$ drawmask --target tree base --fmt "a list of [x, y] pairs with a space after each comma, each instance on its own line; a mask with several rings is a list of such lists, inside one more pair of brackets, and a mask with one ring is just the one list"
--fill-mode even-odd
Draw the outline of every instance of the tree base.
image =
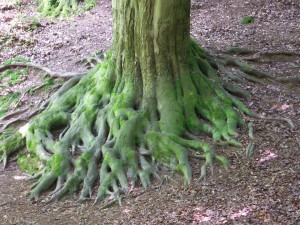
[[[168, 89], [169, 85], [162, 80], [156, 86], [156, 100], [137, 94], [136, 87], [144, 86], [131, 80], [126, 80], [114, 70], [115, 66], [109, 53], [104, 62], [80, 80], [63, 86], [50, 100], [46, 109], [29, 123], [8, 139], [0, 144], [0, 150], [3, 154], [2, 158], [6, 165], [7, 157], [22, 147], [26, 143], [27, 150], [42, 162], [44, 167], [41, 171], [33, 176], [31, 180], [35, 181], [30, 194], [30, 199], [37, 199], [43, 191], [48, 190], [51, 186], [56, 185], [55, 190], [51, 194], [51, 200], [57, 200], [69, 193], [73, 193], [81, 190], [80, 201], [92, 196], [92, 190], [99, 176], [100, 182], [96, 202], [108, 195], [118, 199], [121, 193], [126, 193], [130, 187], [137, 185], [139, 181], [145, 188], [151, 184], [151, 177], [159, 178], [157, 165], [161, 164], [183, 174], [185, 184], [189, 184], [192, 177], [192, 171], [189, 162], [189, 156], [200, 151], [205, 162], [201, 169], [200, 180], [205, 179], [207, 169], [215, 160], [225, 167], [229, 164], [226, 158], [215, 154], [212, 147], [207, 143], [199, 141], [195, 136], [204, 135], [212, 136], [214, 142], [226, 142], [235, 146], [242, 146], [234, 139], [237, 135], [237, 127], [245, 125], [240, 113], [244, 113], [250, 116], [257, 116], [233, 95], [247, 97], [246, 92], [222, 80], [216, 73], [217, 68], [224, 73], [228, 73], [220, 62], [214, 59], [191, 40], [189, 58], [189, 69], [182, 74], [175, 83], [176, 89]], [[60, 134], [56, 135], [58, 130]]]

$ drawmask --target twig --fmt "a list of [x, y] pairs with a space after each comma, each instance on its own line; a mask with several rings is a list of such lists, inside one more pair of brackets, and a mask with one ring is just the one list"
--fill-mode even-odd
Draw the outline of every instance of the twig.
[[[14, 112], [7, 114], [1, 118], [0, 117], [0, 121], [7, 120], [9, 118], [18, 114], [20, 114], [27, 111], [29, 108], [30, 107], [26, 107], [26, 108], [18, 110]], [[1, 126], [3, 124], [1, 123], [0, 123]]]
[[2, 207], [11, 203], [13, 202], [6, 202], [2, 204], [0, 204], [0, 207]]
[[29, 63], [17, 62], [13, 62], [12, 64], [6, 65], [0, 67], [0, 72], [2, 72], [8, 69], [22, 67], [30, 67], [44, 71], [50, 76], [52, 77], [69, 78], [86, 75], [89, 72], [64, 72], [66, 73], [61, 72], [53, 71], [48, 68], [43, 66], [39, 64], [28, 62]]
[[22, 116], [19, 117], [14, 119], [7, 122], [8, 123], [3, 124], [2, 131], [1, 129], [0, 134], [2, 134], [8, 126], [9, 126], [20, 121], [26, 121], [26, 119], [21, 117]]
[[102, 60], [98, 57], [97, 53], [94, 53], [94, 56], [97, 63], [100, 64], [102, 63]]
[[254, 115], [249, 115], [252, 117], [258, 119], [272, 121], [282, 121], [288, 123], [288, 124], [290, 127], [290, 128], [294, 129], [295, 127], [295, 126], [292, 121], [291, 119], [282, 117], [283, 118], [279, 117], [278, 118], [276, 117], [267, 117], [261, 116], [257, 114], [252, 114]]
[[[20, 121], [26, 121], [28, 120], [37, 113], [43, 110], [44, 108], [44, 104], [42, 104], [42, 105], [33, 111], [27, 116], [25, 118], [24, 114], [20, 116], [17, 118], [11, 120], [4, 124], [2, 124], [3, 126], [1, 130], [0, 129], [0, 134], [2, 134], [5, 130], [7, 127]], [[38, 105], [40, 104], [42, 100], [37, 104]], [[1, 126], [1, 122], [0, 124]]]
[[46, 84], [44, 83], [40, 85], [31, 90], [29, 89], [31, 88], [29, 88], [22, 93], [22, 95], [16, 103], [14, 107], [14, 111], [16, 109], [22, 100], [29, 91], [32, 91], [33, 92], [45, 86]]
[[300, 138], [296, 138], [297, 143], [300, 149]]

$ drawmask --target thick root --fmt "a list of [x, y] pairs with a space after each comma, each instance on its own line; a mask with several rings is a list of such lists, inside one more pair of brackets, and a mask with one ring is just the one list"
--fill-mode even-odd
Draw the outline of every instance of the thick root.
[[[240, 112], [253, 117], [257, 114], [252, 112], [239, 100], [235, 96], [248, 97], [247, 93], [224, 81], [219, 77], [214, 68], [224, 68], [207, 53], [202, 50], [193, 40], [190, 44], [190, 57], [188, 64], [174, 70], [176, 80], [165, 75], [159, 76], [154, 75], [147, 77], [158, 79], [147, 87], [133, 71], [128, 72], [132, 77], [121, 76], [116, 68], [115, 62], [109, 53], [103, 63], [82, 78], [73, 78], [64, 85], [43, 107], [48, 107], [19, 132], [0, 144], [0, 150], [3, 155], [3, 161], [7, 162], [7, 157], [26, 143], [27, 150], [41, 161], [44, 165], [43, 170], [32, 178], [35, 182], [30, 193], [30, 199], [38, 199], [41, 193], [55, 186], [51, 194], [51, 201], [56, 201], [67, 195], [80, 191], [80, 200], [91, 198], [94, 185], [99, 178], [99, 186], [95, 203], [109, 196], [119, 200], [122, 193], [127, 193], [133, 187], [140, 183], [146, 188], [150, 186], [152, 177], [160, 179], [157, 165], [165, 165], [175, 171], [180, 172], [183, 176], [185, 184], [190, 184], [192, 177], [192, 171], [189, 161], [189, 156], [199, 154], [198, 160], [206, 160], [201, 169], [200, 180], [205, 180], [208, 168], [212, 166], [215, 161], [226, 167], [228, 163], [227, 159], [216, 154], [212, 146], [199, 140], [199, 135], [210, 135], [215, 143], [222, 145], [229, 144], [236, 146], [242, 145], [234, 139], [238, 135], [237, 128], [245, 125]], [[142, 72], [138, 70], [137, 75]], [[150, 95], [155, 92], [154, 96]]]
[[8, 138], [2, 142], [0, 142], [0, 164], [1, 162], [3, 163], [3, 167], [5, 168], [7, 164], [8, 156], [12, 155], [14, 153], [25, 146], [25, 139], [23, 135], [19, 132], [16, 132], [16, 133], [12, 135]]

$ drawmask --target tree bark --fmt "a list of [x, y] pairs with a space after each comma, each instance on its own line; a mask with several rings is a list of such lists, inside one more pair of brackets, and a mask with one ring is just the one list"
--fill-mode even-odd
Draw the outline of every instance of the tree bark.
[[[183, 131], [183, 112], [180, 106], [181, 87], [180, 86], [180, 76], [186, 74], [188, 69], [188, 56], [190, 40], [189, 34], [190, 28], [190, 1], [172, 0], [160, 1], [150, 0], [137, 1], [139, 0], [123, 1], [113, 0], [112, 4], [114, 21], [112, 57], [116, 64], [116, 71], [118, 75], [122, 77], [120, 83], [114, 88], [120, 93], [124, 88], [131, 89], [133, 93], [132, 100], [135, 108], [139, 108], [150, 111], [151, 116], [154, 120], [159, 117], [161, 121], [168, 121], [170, 116], [170, 111], [173, 111], [174, 116], [167, 126], [161, 123], [161, 128], [167, 132], [179, 133]], [[178, 126], [175, 128], [170, 124]]]

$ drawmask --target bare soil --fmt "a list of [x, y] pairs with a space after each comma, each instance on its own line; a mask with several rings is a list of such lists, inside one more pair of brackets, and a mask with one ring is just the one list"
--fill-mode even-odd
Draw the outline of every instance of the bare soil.
[[[173, 224], [300, 224], [300, 89], [270, 81], [263, 84], [256, 84], [245, 81], [241, 86], [251, 92], [252, 96], [245, 104], [262, 115], [276, 117], [281, 116], [291, 118], [296, 127], [292, 130], [286, 123], [275, 121], [260, 121], [244, 118], [248, 121], [254, 121], [255, 151], [251, 158], [245, 157], [245, 149], [250, 140], [246, 130], [240, 130], [239, 141], [245, 145], [243, 149], [228, 147], [220, 147], [217, 151], [227, 156], [231, 164], [227, 172], [216, 166], [204, 184], [197, 181], [201, 163], [193, 159], [194, 175], [195, 179], [191, 186], [183, 186], [178, 175], [174, 175], [174, 182], [166, 182], [159, 188], [151, 188], [143, 192], [142, 188], [135, 189], [132, 196], [123, 198], [122, 206], [115, 205], [101, 210], [103, 204], [92, 205], [92, 200], [78, 204], [76, 196], [67, 198], [63, 201], [55, 203], [47, 203], [47, 196], [42, 196], [41, 201], [29, 202], [26, 195], [31, 186], [26, 180], [27, 175], [20, 171], [13, 160], [6, 170], [0, 170], [0, 224]], [[261, 62], [252, 65], [275, 76], [287, 76], [300, 75], [300, 57], [296, 54], [281, 54], [287, 52], [300, 53], [300, 6], [298, 0], [271, 0], [267, 1], [253, 0], [213, 0], [207, 1], [193, 0], [192, 13], [191, 34], [202, 46], [210, 51], [220, 50], [233, 46], [243, 47], [256, 50], [258, 53], [243, 58], [257, 57], [266, 52], [276, 52], [280, 54], [260, 58]], [[107, 51], [111, 42], [112, 21], [110, 0], [99, 0], [96, 7], [89, 12], [63, 20], [39, 18], [32, 1], [25, 1], [19, 5], [0, 0], [0, 38], [7, 37], [6, 41], [0, 44], [0, 63], [13, 57], [24, 57], [58, 71], [87, 71], [86, 67], [82, 62], [99, 50]], [[37, 74], [31, 71], [26, 77], [25, 86], [38, 79]], [[251, 24], [243, 25], [240, 21], [244, 16], [253, 16], [256, 20]], [[40, 97], [45, 98], [48, 93], [43, 91]], [[38, 22], [34, 21], [28, 17], [38, 18]], [[2, 94], [10, 90], [0, 90]], [[165, 170], [164, 175], [170, 175]], [[26, 105], [26, 98], [22, 106]], [[12, 86], [10, 91], [15, 91]]]

